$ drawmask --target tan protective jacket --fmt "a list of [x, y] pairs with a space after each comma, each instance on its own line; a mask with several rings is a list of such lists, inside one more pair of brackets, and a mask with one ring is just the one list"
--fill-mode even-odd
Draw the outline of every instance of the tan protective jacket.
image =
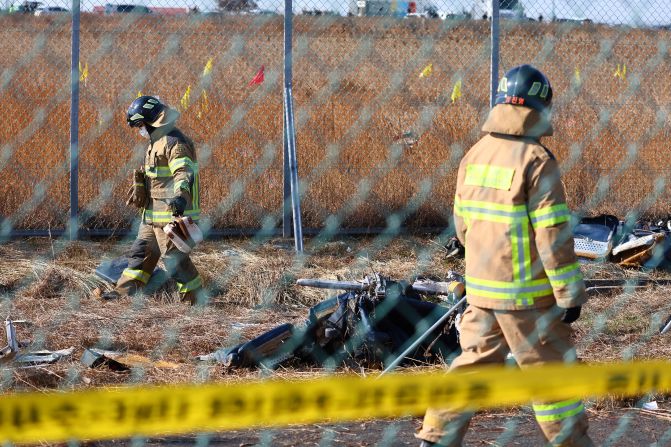
[[570, 212], [565, 202], [565, 194], [558, 165], [552, 153], [538, 142], [541, 136], [552, 134], [551, 124], [533, 109], [521, 106], [501, 104], [492, 109], [483, 129], [487, 134], [467, 152], [460, 164], [456, 191], [454, 213], [457, 236], [465, 247], [466, 265], [466, 288], [469, 303], [483, 308], [509, 310], [547, 307], [555, 304], [565, 308], [581, 305], [586, 302], [584, 283], [574, 251], [570, 220]]
[[199, 178], [196, 152], [192, 141], [172, 125], [156, 128], [151, 136], [151, 142], [146, 152], [144, 165], [149, 203], [143, 214], [144, 222], [163, 225], [173, 220], [172, 212], [167, 204], [168, 200], [181, 195], [186, 201], [185, 216], [191, 216], [194, 220], [198, 220], [200, 212], [199, 199]]

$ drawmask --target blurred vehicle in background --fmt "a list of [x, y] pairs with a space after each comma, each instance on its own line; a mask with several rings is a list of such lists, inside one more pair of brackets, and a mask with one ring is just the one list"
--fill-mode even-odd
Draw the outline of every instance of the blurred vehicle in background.
[[[505, 20], [528, 20], [525, 14], [523, 5], [517, 0], [499, 0], [499, 18]], [[472, 17], [486, 19], [491, 19], [493, 10], [492, 0], [475, 0], [472, 11]]]
[[49, 15], [54, 14], [60, 14], [69, 13], [70, 11], [64, 7], [56, 6], [41, 6], [36, 9], [34, 13], [35, 16]]
[[105, 14], [125, 13], [142, 14], [151, 14], [152, 12], [147, 6], [134, 4], [111, 4], [109, 3], [105, 5], [104, 10]]
[[21, 3], [13, 3], [9, 8], [8, 13], [16, 13], [33, 14], [42, 4], [42, 2], [34, 1], [25, 1]]

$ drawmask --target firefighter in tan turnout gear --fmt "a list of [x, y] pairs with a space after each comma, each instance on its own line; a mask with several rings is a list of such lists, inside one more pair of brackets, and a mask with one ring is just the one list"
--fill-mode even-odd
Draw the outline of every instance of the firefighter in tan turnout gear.
[[[457, 236], [465, 247], [466, 287], [469, 305], [462, 318], [460, 340], [462, 352], [451, 364], [452, 369], [484, 364], [503, 363], [509, 351], [520, 367], [555, 362], [571, 362], [576, 360], [570, 324], [579, 317], [581, 307], [586, 301], [585, 286], [574, 251], [570, 223], [570, 213], [567, 207], [558, 164], [552, 153], [539, 142], [541, 136], [551, 135], [550, 112], [552, 90], [549, 81], [541, 72], [528, 64], [511, 69], [500, 81], [495, 103], [483, 127], [487, 134], [467, 152], [459, 166], [454, 208], [454, 217]], [[551, 446], [592, 446], [583, 402], [578, 397], [558, 402], [533, 402], [534, 416]], [[422, 446], [460, 446], [471, 417], [465, 408], [428, 408], [418, 437]]]
[[144, 169], [134, 171], [134, 182], [127, 204], [136, 206], [142, 210], [142, 220], [137, 237], [131, 249], [128, 264], [117, 283], [115, 289], [102, 295], [107, 299], [133, 294], [147, 283], [162, 254], [168, 274], [175, 279], [183, 301], [193, 304], [204, 299], [201, 277], [188, 255], [190, 248], [178, 243], [183, 241], [171, 239], [162, 227], [182, 216], [196, 222], [199, 217], [199, 178], [196, 154], [192, 141], [174, 126], [180, 113], [151, 96], [140, 96], [132, 102], [127, 113], [127, 121], [130, 127], [139, 129], [141, 135], [150, 141], [144, 157]]

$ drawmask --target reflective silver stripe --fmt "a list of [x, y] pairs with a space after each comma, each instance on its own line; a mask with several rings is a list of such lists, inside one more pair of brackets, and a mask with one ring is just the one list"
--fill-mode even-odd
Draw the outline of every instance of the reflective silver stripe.
[[534, 286], [518, 287], [513, 286], [505, 287], [500, 287], [486, 286], [472, 283], [467, 281], [467, 288], [469, 288], [484, 291], [502, 293], [507, 293], [511, 294], [518, 293], [534, 292], [545, 291], [551, 292], [552, 290], [551, 285], [549, 283]]
[[525, 259], [524, 242], [523, 237], [522, 224], [515, 225], [515, 229], [517, 236], [517, 241], [518, 259], [520, 280], [526, 280], [526, 272]]
[[557, 408], [545, 410], [535, 410], [534, 406], [534, 412], [536, 416], [547, 416], [558, 415], [572, 410], [577, 409], [583, 405], [583, 403], [580, 399], [572, 404]]
[[495, 215], [505, 217], [520, 218], [528, 216], [526, 210], [512, 211], [508, 211], [491, 209], [480, 207], [462, 205], [459, 208], [460, 213], [467, 211], [475, 212], [484, 214]]
[[552, 275], [548, 274], [548, 278], [552, 281], [559, 281], [568, 279], [574, 276], [581, 275], [581, 272], [579, 268], [575, 269], [577, 270], [572, 270], [559, 275]]
[[535, 224], [536, 223], [540, 221], [547, 220], [555, 218], [570, 216], [570, 210], [567, 209], [554, 212], [539, 216], [530, 216], [531, 221]]

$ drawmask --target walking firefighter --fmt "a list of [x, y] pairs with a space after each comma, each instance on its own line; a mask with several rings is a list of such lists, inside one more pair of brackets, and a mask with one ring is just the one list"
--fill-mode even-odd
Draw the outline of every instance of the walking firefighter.
[[[522, 65], [509, 70], [501, 80], [493, 107], [483, 127], [487, 134], [466, 153], [459, 166], [454, 208], [456, 235], [465, 248], [466, 288], [469, 305], [462, 318], [460, 340], [462, 352], [452, 363], [450, 369], [484, 364], [503, 363], [509, 351], [520, 367], [555, 362], [569, 362], [577, 360], [569, 323], [576, 320], [586, 299], [585, 286], [575, 254], [564, 190], [557, 161], [552, 153], [540, 143], [540, 137], [553, 134], [550, 119], [552, 88], [544, 74], [530, 65]], [[578, 397], [557, 402], [533, 402], [533, 410], [543, 433], [551, 446], [593, 446], [587, 434], [588, 424], [583, 403]], [[416, 436], [422, 440], [421, 446], [460, 446], [471, 418], [465, 408], [428, 408], [425, 414], [422, 427]]]
[[140, 96], [131, 103], [127, 113], [127, 122], [130, 127], [139, 129], [139, 133], [150, 141], [144, 157], [144, 167], [133, 172], [134, 183], [129, 193], [127, 204], [141, 209], [142, 219], [137, 237], [133, 244], [129, 255], [128, 264], [113, 290], [101, 294], [102, 298], [111, 299], [124, 295], [132, 295], [145, 286], [162, 255], [168, 274], [175, 279], [182, 300], [194, 304], [205, 300], [201, 277], [188, 255], [194, 245], [203, 238], [195, 222], [199, 220], [199, 179], [197, 158], [193, 142], [175, 126], [180, 113], [151, 96]]

